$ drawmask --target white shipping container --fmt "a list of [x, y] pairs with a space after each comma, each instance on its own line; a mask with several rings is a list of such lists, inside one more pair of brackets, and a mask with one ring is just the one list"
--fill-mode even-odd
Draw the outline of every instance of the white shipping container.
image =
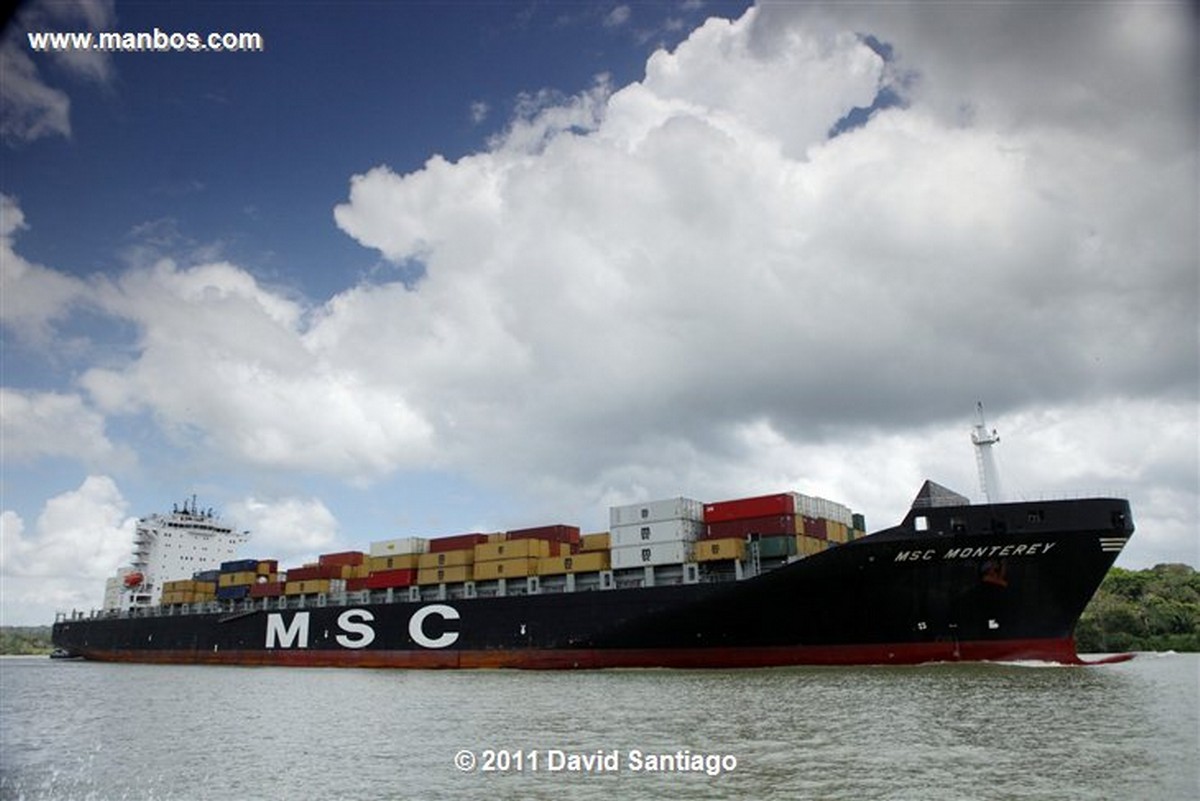
[[414, 554], [425, 554], [428, 550], [428, 539], [419, 537], [409, 537], [369, 543], [369, 555], [373, 557], [381, 557]]
[[657, 522], [672, 519], [703, 520], [703, 502], [685, 497], [670, 498], [610, 507], [610, 528], [615, 526]]
[[849, 507], [823, 498], [793, 493], [796, 500], [796, 507], [798, 512], [806, 516], [832, 520], [843, 523], [848, 526], [852, 526], [852, 512]]
[[614, 570], [655, 565], [679, 564], [687, 560], [690, 555], [691, 541], [675, 541], [623, 547], [614, 547], [611, 551], [611, 565]]
[[612, 526], [610, 532], [610, 544], [612, 548], [680, 541], [692, 541], [703, 535], [705, 528], [703, 521], [678, 518], [638, 524]]

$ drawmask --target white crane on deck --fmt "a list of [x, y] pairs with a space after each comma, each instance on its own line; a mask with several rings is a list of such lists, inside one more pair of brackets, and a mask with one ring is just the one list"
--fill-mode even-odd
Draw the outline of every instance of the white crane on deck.
[[972, 433], [972, 441], [976, 448], [976, 459], [981, 489], [988, 503], [998, 503], [1003, 501], [1000, 481], [992, 446], [1001, 441], [995, 429], [987, 431], [982, 405], [980, 401], [977, 405], [977, 420]]

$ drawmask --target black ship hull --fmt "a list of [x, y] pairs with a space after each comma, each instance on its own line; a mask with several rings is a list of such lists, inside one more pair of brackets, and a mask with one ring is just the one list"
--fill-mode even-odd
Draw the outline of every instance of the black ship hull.
[[809, 664], [907, 664], [937, 661], [1025, 659], [1077, 663], [1072, 631], [1082, 611], [1134, 528], [1127, 501], [1116, 499], [1083, 500], [916, 509], [898, 526], [743, 580], [487, 597], [278, 607], [277, 598], [230, 604], [219, 612], [141, 611], [136, 616], [69, 619], [54, 624], [55, 646], [90, 659], [113, 661], [273, 665], [442, 668], [748, 667]]

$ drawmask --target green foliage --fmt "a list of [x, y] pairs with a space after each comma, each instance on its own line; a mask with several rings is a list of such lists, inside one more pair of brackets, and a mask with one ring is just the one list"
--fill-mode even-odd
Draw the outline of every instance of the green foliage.
[[51, 627], [47, 626], [31, 627], [6, 627], [0, 627], [0, 655], [15, 655], [48, 654], [54, 649], [51, 641]]
[[1081, 652], [1158, 651], [1200, 651], [1200, 573], [1187, 565], [1163, 564], [1141, 572], [1112, 567], [1083, 614], [1076, 629], [1077, 648]]

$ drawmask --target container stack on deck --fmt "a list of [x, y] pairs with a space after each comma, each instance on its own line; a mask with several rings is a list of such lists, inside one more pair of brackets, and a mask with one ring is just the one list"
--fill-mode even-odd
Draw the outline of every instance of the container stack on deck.
[[217, 577], [216, 599], [221, 600], [237, 600], [252, 596], [251, 592], [257, 584], [277, 584], [279, 580], [276, 560], [265, 560], [246, 559], [222, 562]]
[[365, 553], [357, 551], [350, 551], [321, 555], [316, 563], [310, 563], [297, 568], [289, 568], [286, 572], [286, 580], [283, 584], [281, 594], [289, 596], [296, 595], [325, 594], [346, 591], [349, 581], [367, 577], [369, 569]]
[[[559, 555], [564, 550], [570, 551], [570, 542], [563, 543], [556, 527], [546, 527], [540, 530], [530, 529], [491, 535], [488, 542], [478, 544], [474, 550], [474, 581], [515, 578], [524, 579], [538, 574], [538, 566], [541, 559]], [[574, 529], [574, 537], [578, 540], [578, 529]]]
[[609, 570], [611, 566], [610, 548], [611, 536], [609, 532], [599, 532], [580, 536], [578, 545], [569, 552], [563, 551], [558, 555], [540, 558], [538, 564], [538, 575], [551, 576]]
[[629, 568], [683, 563], [690, 560], [692, 545], [703, 533], [703, 503], [682, 496], [668, 499], [610, 507], [611, 563], [614, 570]]
[[418, 558], [417, 585], [431, 585], [472, 581], [475, 558], [475, 546], [488, 542], [488, 534], [472, 533], [429, 540], [428, 552]]
[[704, 503], [683, 496], [610, 507], [610, 531], [581, 535], [578, 527], [557, 524], [492, 533], [471, 533], [435, 538], [410, 537], [372, 542], [368, 552], [350, 551], [320, 555], [317, 561], [280, 572], [276, 561], [240, 560], [222, 563], [220, 570], [195, 574], [191, 579], [164, 583], [163, 605], [364, 592], [402, 590], [416, 594], [434, 592], [445, 598], [446, 586], [471, 594], [476, 583], [482, 595], [511, 592], [565, 591], [637, 584], [644, 569], [647, 583], [662, 573], [668, 582], [680, 580], [685, 565], [691, 581], [719, 580], [777, 567], [863, 535], [864, 519], [840, 504], [791, 492]]
[[[165, 605], [202, 603], [216, 599], [217, 578], [217, 571], [206, 571], [196, 574], [195, 578], [169, 581], [164, 582], [161, 603]], [[205, 576], [211, 573], [211, 579]]]
[[350, 584], [349, 590], [361, 589], [380, 590], [408, 587], [416, 583], [421, 555], [427, 553], [429, 548], [429, 542], [426, 538], [410, 537], [370, 543], [368, 562], [369, 573], [360, 586], [357, 581]]
[[703, 540], [697, 544], [696, 561], [716, 560], [732, 558], [745, 559], [746, 543], [757, 543], [760, 559], [785, 559], [796, 555], [798, 548], [797, 537], [803, 530], [801, 518], [796, 515], [795, 503], [796, 499], [792, 492], [723, 501], [704, 505], [704, 514], [706, 530]]

